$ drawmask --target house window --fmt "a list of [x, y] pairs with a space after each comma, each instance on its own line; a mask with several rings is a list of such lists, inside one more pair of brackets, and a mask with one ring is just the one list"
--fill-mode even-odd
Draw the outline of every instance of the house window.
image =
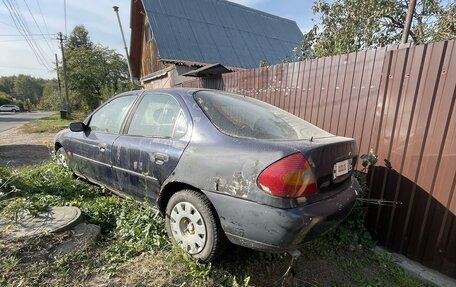
[[147, 43], [151, 41], [152, 39], [152, 31], [149, 23], [148, 21], [145, 25], [145, 33], [146, 41]]

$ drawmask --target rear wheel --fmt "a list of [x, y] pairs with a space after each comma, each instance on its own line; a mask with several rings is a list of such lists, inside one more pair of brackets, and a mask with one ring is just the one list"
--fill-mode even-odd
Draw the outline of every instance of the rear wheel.
[[166, 210], [166, 228], [170, 238], [195, 259], [201, 262], [208, 262], [214, 259], [222, 253], [227, 244], [227, 240], [214, 210], [210, 202], [204, 194], [191, 190], [184, 190], [174, 194], [169, 201]]
[[15, 113], [16, 113], [16, 109], [12, 109], [12, 112]]

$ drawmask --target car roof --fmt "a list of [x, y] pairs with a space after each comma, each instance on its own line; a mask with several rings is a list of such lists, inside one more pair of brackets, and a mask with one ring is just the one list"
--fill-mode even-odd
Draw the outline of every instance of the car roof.
[[174, 95], [188, 96], [192, 96], [194, 92], [205, 90], [210, 90], [212, 89], [198, 88], [186, 88], [179, 87], [175, 88], [166, 88], [148, 89], [134, 90], [116, 95], [117, 96], [125, 95], [130, 94], [147, 92], [162, 93], [166, 93]]

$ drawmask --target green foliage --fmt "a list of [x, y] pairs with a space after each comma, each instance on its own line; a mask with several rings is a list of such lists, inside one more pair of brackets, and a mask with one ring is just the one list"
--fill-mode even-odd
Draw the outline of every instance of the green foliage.
[[[47, 163], [36, 166], [26, 167], [16, 171], [0, 166], [0, 214], [33, 213], [48, 207], [60, 205], [77, 206], [89, 222], [100, 225], [102, 229], [102, 238], [95, 246], [57, 258], [46, 255], [69, 234], [47, 235], [36, 238], [14, 242], [0, 242], [0, 286], [32, 286], [45, 285], [62, 286], [101, 285], [106, 279], [115, 286], [135, 285], [141, 286], [219, 286], [240, 287], [277, 285], [289, 264], [289, 256], [285, 254], [273, 254], [231, 247], [220, 260], [207, 265], [195, 262], [179, 248], [171, 249], [164, 230], [164, 224], [156, 209], [147, 203], [140, 203], [131, 199], [124, 200], [108, 194], [104, 188], [95, 186], [74, 177], [72, 172], [53, 163]], [[377, 256], [350, 234], [357, 224], [348, 222], [327, 235], [304, 246], [301, 250], [303, 254], [296, 265], [298, 278], [328, 286], [336, 284], [347, 286], [425, 286], [422, 282], [412, 278], [385, 256]], [[319, 277], [319, 273], [330, 274], [331, 278]], [[158, 278], [159, 285], [150, 284]], [[137, 261], [137, 265], [131, 265], [133, 261]]]
[[259, 64], [259, 67], [267, 67], [271, 65], [265, 60], [261, 60]]
[[65, 47], [65, 54], [67, 62], [67, 75], [69, 88], [72, 92], [72, 96], [70, 100], [73, 109], [82, 109], [87, 111], [92, 110], [98, 106], [101, 102], [113, 96], [114, 94], [131, 89], [128, 79], [128, 66], [125, 58], [114, 50], [100, 45], [95, 45], [90, 41], [87, 30], [81, 25], [76, 27], [70, 35]]
[[46, 82], [43, 89], [43, 96], [40, 100], [39, 107], [46, 110], [57, 111], [63, 109], [64, 105], [63, 94], [64, 93], [60, 94], [57, 80], [53, 79]]
[[5, 93], [11, 96], [15, 95], [13, 94], [14, 82], [16, 78], [16, 76], [2, 76], [4, 77], [0, 77], [0, 91]]
[[456, 39], [456, 2], [450, 0], [449, 3], [446, 7], [437, 7], [437, 15], [438, 13], [437, 21], [433, 22], [430, 26], [430, 30], [432, 34], [432, 41], [439, 41], [451, 39]]
[[31, 101], [35, 106], [39, 101], [40, 97], [42, 96], [43, 90], [44, 80], [35, 78], [27, 75], [19, 75], [15, 78], [13, 91], [16, 97], [22, 100], [26, 100], [27, 99]]
[[65, 44], [65, 46], [69, 49], [76, 49], [80, 48], [87, 49], [92, 49], [94, 46], [94, 44], [90, 39], [88, 30], [86, 29], [84, 25], [76, 25], [75, 27], [69, 36]]
[[[14, 76], [8, 76], [0, 77], [0, 103], [6, 103], [18, 105], [22, 110], [31, 110], [35, 106], [39, 104], [45, 94], [44, 89], [48, 82], [54, 81], [52, 80], [47, 80], [26, 75], [20, 75]], [[7, 97], [4, 97], [6, 93]]]
[[16, 105], [23, 111], [25, 107], [24, 102], [25, 101], [19, 100], [15, 100], [14, 99], [13, 104]]
[[[334, 1], [318, 0], [314, 2], [313, 9], [318, 18], [312, 29], [305, 33], [301, 49], [301, 60], [347, 53], [399, 43], [402, 35], [409, 1], [403, 0], [385, 0], [375, 1], [353, 0], [338, 0]], [[417, 2], [411, 29], [410, 36], [412, 42], [418, 44], [436, 41], [452, 39], [456, 37], [456, 18], [455, 14], [456, 4], [452, 2], [434, 0]]]
[[[331, 237], [335, 244], [340, 245], [347, 245], [354, 249], [354, 248], [373, 247], [375, 243], [366, 227], [365, 222], [366, 224], [367, 207], [364, 203], [357, 201], [350, 214], [336, 229], [335, 233], [331, 233]], [[360, 185], [362, 190], [360, 192], [359, 197], [364, 198], [367, 194], [367, 176], [365, 172], [355, 171], [354, 174]]]
[[11, 97], [9, 96], [4, 92], [0, 91], [0, 105], [9, 104], [11, 104], [13, 101]]
[[0, 169], [0, 175], [5, 185], [17, 187], [14, 200], [9, 200], [8, 205], [1, 210], [3, 215], [10, 216], [15, 213], [25, 213], [31, 210], [35, 213], [50, 206], [67, 205], [79, 207], [89, 222], [100, 225], [104, 233], [113, 235], [123, 243], [116, 249], [110, 250], [112, 254], [119, 251], [125, 260], [144, 251], [150, 251], [156, 248], [165, 248], [167, 242], [162, 219], [157, 217], [157, 210], [148, 204], [142, 204], [131, 199], [123, 200], [119, 198], [110, 196], [106, 193], [105, 189], [94, 186], [78, 179], [74, 179], [71, 171], [52, 162], [35, 167], [27, 167], [12, 173], [4, 168]]
[[362, 165], [365, 171], [369, 166], [375, 166], [378, 160], [378, 158], [376, 154], [374, 152], [372, 148], [371, 147], [368, 154], [364, 154], [360, 156], [360, 158], [362, 161]]

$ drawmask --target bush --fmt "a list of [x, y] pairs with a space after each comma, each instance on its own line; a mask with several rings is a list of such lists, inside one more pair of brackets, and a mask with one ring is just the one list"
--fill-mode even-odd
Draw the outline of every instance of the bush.
[[1, 91], [0, 92], [0, 105], [11, 104], [13, 101], [11, 97], [5, 93]]

